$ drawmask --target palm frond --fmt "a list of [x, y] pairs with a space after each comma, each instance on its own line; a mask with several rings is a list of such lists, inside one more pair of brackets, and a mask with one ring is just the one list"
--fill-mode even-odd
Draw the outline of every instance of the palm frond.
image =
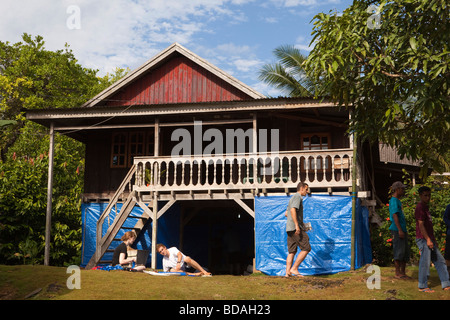
[[277, 58], [278, 62], [271, 64], [264, 64], [259, 73], [259, 79], [264, 82], [284, 92], [291, 97], [304, 97], [313, 95], [314, 91], [314, 83], [306, 74], [302, 65], [307, 58], [300, 53], [300, 50], [291, 45], [279, 46], [274, 50], [274, 54]]

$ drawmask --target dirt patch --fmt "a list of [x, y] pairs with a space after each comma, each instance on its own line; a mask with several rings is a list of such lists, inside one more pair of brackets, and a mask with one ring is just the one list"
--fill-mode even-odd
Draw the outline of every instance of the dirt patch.
[[290, 277], [287, 286], [292, 292], [302, 293], [301, 292], [305, 293], [311, 290], [322, 290], [330, 288], [340, 287], [340, 286], [344, 285], [345, 279], [326, 279], [311, 277], [307, 277], [291, 278]]
[[341, 286], [344, 282], [344, 279], [326, 279], [308, 278], [304, 278], [303, 282], [304, 282], [309, 285], [312, 289], [323, 289]]
[[56, 283], [52, 283], [48, 285], [45, 291], [45, 296], [48, 298], [52, 298], [60, 294], [60, 293], [64, 288], [64, 286], [60, 284]]
[[397, 298], [397, 293], [398, 293], [396, 289], [390, 289], [392, 290], [387, 290], [383, 292], [387, 295], [386, 300], [401, 300]]
[[49, 284], [46, 291], [49, 292], [57, 293], [58, 292], [62, 289], [65, 288], [61, 285], [56, 283], [51, 283], [53, 284]]
[[6, 286], [0, 287], [0, 300], [10, 300], [15, 299], [17, 293], [17, 289], [12, 287], [8, 285], [4, 285]]

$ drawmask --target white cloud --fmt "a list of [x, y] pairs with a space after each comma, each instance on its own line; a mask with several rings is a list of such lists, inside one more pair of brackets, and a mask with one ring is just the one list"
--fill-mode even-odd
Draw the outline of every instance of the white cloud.
[[343, 1], [348, 1], [346, 0], [269, 0], [269, 2], [275, 4], [276, 6], [280, 6], [289, 8], [300, 7], [314, 7], [327, 6], [331, 4], [339, 4]]
[[279, 20], [275, 17], [267, 17], [263, 19], [268, 23], [277, 23], [278, 21]]
[[251, 85], [250, 86], [257, 91], [262, 94], [269, 97], [273, 97], [286, 96], [286, 94], [278, 89], [268, 85], [268, 84], [262, 82], [258, 82]]
[[199, 47], [195, 48], [195, 52], [226, 72], [242, 81], [245, 78], [254, 78], [256, 71], [264, 63], [256, 56], [257, 48], [249, 45], [238, 45], [234, 43], [222, 43], [213, 48]]
[[236, 68], [238, 71], [245, 72], [253, 71], [263, 64], [262, 63], [260, 60], [256, 59], [235, 59], [234, 61], [233, 59], [233, 64]]
[[[293, 42], [293, 35], [310, 35], [312, 29], [307, 26], [314, 12], [351, 0], [143, 0], [0, 0], [0, 41], [19, 42], [23, 33], [43, 36], [47, 49], [52, 50], [63, 49], [65, 42], [69, 44], [80, 64], [86, 67], [100, 70], [99, 76], [111, 71], [118, 67], [134, 69], [174, 42], [178, 42], [223, 70], [248, 84], [258, 83], [257, 76], [258, 70], [263, 63], [273, 58], [272, 50], [280, 45]], [[67, 23], [71, 16], [67, 11], [68, 6], [77, 6], [80, 10], [79, 29], [69, 29]], [[307, 39], [299, 37], [293, 43], [304, 51], [310, 52]], [[263, 90], [258, 91], [277, 96], [266, 87], [259, 85]], [[276, 29], [278, 33], [269, 32]]]
[[[30, 34], [43, 36], [49, 50], [62, 49], [65, 43], [69, 43], [76, 56], [84, 66], [99, 69], [103, 72], [108, 72], [118, 66], [135, 68], [172, 43], [177, 42], [184, 44], [190, 43], [195, 35], [210, 32], [207, 26], [208, 22], [213, 21], [219, 17], [227, 17], [229, 21], [245, 21], [245, 15], [239, 11], [234, 12], [227, 4], [243, 5], [253, 0], [177, 0], [133, 0], [98, 0], [94, 1], [82, 0], [65, 0], [61, 1], [47, 0], [1, 0], [0, 5], [0, 10], [3, 14], [0, 24], [0, 40], [5, 41], [16, 42], [21, 41], [21, 35], [25, 32]], [[67, 8], [72, 5], [79, 7], [80, 11], [80, 29], [69, 29], [66, 22], [72, 15], [67, 13]]]
[[315, 0], [285, 0], [284, 3], [285, 6], [288, 7], [293, 7], [301, 5], [302, 6], [307, 6], [316, 5], [317, 3], [317, 1]]
[[295, 42], [294, 46], [299, 49], [307, 52], [307, 55], [313, 49], [314, 45], [311, 46], [309, 45], [310, 41], [307, 41], [305, 37], [303, 36], [299, 36], [295, 41]]

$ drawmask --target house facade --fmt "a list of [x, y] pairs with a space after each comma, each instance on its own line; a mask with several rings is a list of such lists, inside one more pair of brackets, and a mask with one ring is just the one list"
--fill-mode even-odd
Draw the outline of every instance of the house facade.
[[[106, 258], [118, 243], [120, 234], [127, 229], [135, 229], [151, 251], [151, 268], [157, 268], [156, 242], [161, 242], [161, 233], [167, 232], [166, 245], [175, 245], [194, 257], [197, 251], [205, 257], [201, 262], [214, 271], [224, 272], [231, 264], [228, 258], [232, 250], [239, 251], [240, 266], [251, 265], [256, 253], [255, 226], [258, 214], [255, 202], [279, 196], [284, 201], [296, 191], [296, 186], [300, 181], [307, 182], [313, 195], [368, 199], [371, 193], [363, 152], [353, 142], [353, 137], [347, 134], [349, 111], [328, 101], [305, 98], [268, 98], [204, 60], [182, 46], [175, 43], [123, 78], [78, 108], [27, 111], [27, 118], [82, 142], [86, 145], [83, 211], [99, 206], [94, 228], [84, 226], [84, 243], [89, 231], [94, 233], [93, 246], [84, 263], [87, 269], [101, 263], [108, 263]], [[351, 230], [345, 230], [347, 237]]]

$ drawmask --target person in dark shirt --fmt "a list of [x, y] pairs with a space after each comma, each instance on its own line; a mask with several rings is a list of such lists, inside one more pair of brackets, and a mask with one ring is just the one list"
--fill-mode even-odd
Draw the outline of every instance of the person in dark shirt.
[[[122, 266], [126, 266], [133, 262], [136, 262], [136, 257], [132, 257], [128, 258], [127, 250], [129, 246], [135, 242], [136, 236], [133, 231], [127, 231], [121, 238], [122, 242], [114, 251], [112, 262], [112, 266], [120, 265]], [[140, 271], [145, 270], [145, 266], [136, 266], [131, 270]]]
[[450, 276], [450, 203], [446, 208], [443, 218], [446, 225], [446, 242], [445, 246], [444, 257], [446, 261], [447, 269], [448, 270]]
[[423, 292], [434, 292], [434, 290], [428, 288], [428, 279], [430, 264], [430, 260], [434, 265], [441, 281], [441, 285], [444, 290], [450, 290], [450, 284], [449, 277], [444, 258], [440, 252], [434, 234], [432, 219], [428, 205], [431, 199], [431, 188], [423, 186], [418, 189], [419, 193], [420, 201], [417, 205], [415, 210], [416, 230], [416, 242], [419, 248], [420, 252], [418, 283], [419, 290]]

